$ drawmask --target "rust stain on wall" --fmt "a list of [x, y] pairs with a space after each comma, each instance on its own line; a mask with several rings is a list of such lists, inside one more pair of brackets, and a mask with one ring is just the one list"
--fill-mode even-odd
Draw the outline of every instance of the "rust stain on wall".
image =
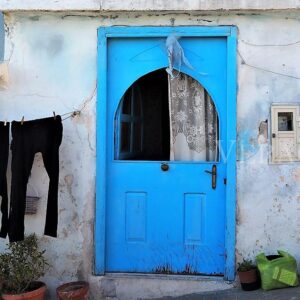
[[292, 172], [292, 176], [294, 181], [299, 182], [300, 182], [300, 168], [296, 168], [298, 169], [294, 169]]

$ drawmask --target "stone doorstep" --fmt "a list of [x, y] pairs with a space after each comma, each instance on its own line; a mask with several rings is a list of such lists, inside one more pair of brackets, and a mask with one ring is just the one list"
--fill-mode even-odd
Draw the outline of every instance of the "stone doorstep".
[[197, 276], [181, 275], [139, 274], [131, 274], [121, 273], [115, 274], [109, 273], [104, 276], [93, 276], [89, 278], [90, 286], [90, 300], [131, 300], [152, 299], [166, 297], [177, 297], [189, 294], [196, 294], [210, 292], [223, 291], [235, 287], [235, 283], [231, 283], [224, 281], [222, 277]]

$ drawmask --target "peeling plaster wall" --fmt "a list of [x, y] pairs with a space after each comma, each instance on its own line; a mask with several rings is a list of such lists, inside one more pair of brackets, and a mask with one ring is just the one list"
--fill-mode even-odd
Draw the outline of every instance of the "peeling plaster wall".
[[4, 24], [3, 15], [4, 14], [0, 13], [0, 61], [4, 60], [3, 59], [4, 53]]
[[69, 10], [78, 11], [86, 10], [93, 11], [161, 11], [175, 11], [208, 10], [246, 10], [248, 9], [257, 10], [300, 9], [299, 0], [287, 0], [283, 1], [277, 0], [212, 0], [208, 1], [204, 0], [138, 0], [125, 1], [105, 0], [65, 0], [61, 1], [53, 0], [46, 0], [42, 1], [36, 0], [29, 0], [25, 1], [21, 0], [2, 0], [0, 4], [0, 10], [5, 11], [25, 10], [30, 11], [44, 10], [63, 11]]
[[[300, 263], [299, 249], [300, 245], [300, 163], [274, 165], [268, 164], [270, 148], [262, 121], [269, 119], [270, 103], [275, 102], [300, 103], [300, 80], [256, 69], [255, 66], [300, 78], [300, 62], [298, 58], [300, 50], [300, 12], [276, 13], [186, 13], [111, 13], [76, 16], [56, 13], [35, 14], [34, 13], [5, 13], [6, 30], [5, 59], [9, 61], [10, 83], [8, 89], [0, 91], [0, 119], [19, 120], [25, 115], [25, 120], [50, 116], [54, 110], [59, 115], [84, 107], [82, 114], [78, 117], [64, 121], [64, 136], [60, 151], [59, 218], [58, 239], [42, 237], [45, 215], [48, 181], [41, 156], [37, 155], [30, 180], [29, 191], [41, 197], [38, 215], [26, 217], [26, 232], [37, 232], [41, 237], [41, 241], [51, 265], [45, 279], [50, 287], [53, 298], [54, 289], [60, 282], [75, 279], [86, 279], [92, 282], [92, 294], [101, 289], [100, 278], [92, 277], [93, 251], [93, 233], [95, 190], [95, 181], [96, 83], [97, 27], [116, 25], [237, 25], [239, 30], [239, 51], [248, 65], [239, 57], [238, 64], [238, 130], [237, 193], [237, 240], [236, 251], [238, 261], [243, 256], [253, 258], [258, 251], [270, 253], [278, 249], [285, 249], [292, 252]], [[267, 45], [272, 46], [253, 46], [245, 42]], [[0, 249], [4, 248], [4, 241], [0, 241]], [[290, 46], [277, 46], [290, 43]]]

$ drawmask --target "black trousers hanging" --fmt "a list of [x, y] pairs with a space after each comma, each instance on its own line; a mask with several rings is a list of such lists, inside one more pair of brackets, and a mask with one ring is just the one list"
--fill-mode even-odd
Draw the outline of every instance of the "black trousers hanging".
[[11, 146], [12, 154], [12, 172], [11, 199], [9, 217], [9, 231], [8, 231], [10, 242], [19, 241], [24, 239], [24, 218], [26, 203], [26, 195], [27, 185], [34, 159], [35, 153], [41, 152], [46, 170], [49, 177], [49, 185], [46, 218], [44, 234], [54, 237], [57, 237], [57, 209], [59, 170], [59, 148], [62, 138], [62, 124], [60, 115], [55, 117], [23, 122], [22, 126], [21, 122], [12, 122], [12, 142]]
[[1, 205], [2, 221], [0, 233], [0, 237], [4, 238], [7, 236], [8, 226], [8, 205], [7, 184], [7, 180], [6, 175], [8, 159], [9, 147], [9, 127], [10, 129], [9, 123], [5, 124], [4, 122], [0, 122], [0, 178], [0, 195], [2, 198]]

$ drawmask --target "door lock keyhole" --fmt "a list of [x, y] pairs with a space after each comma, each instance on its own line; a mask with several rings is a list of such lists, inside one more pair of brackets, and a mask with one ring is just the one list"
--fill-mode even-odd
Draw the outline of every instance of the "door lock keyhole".
[[162, 164], [161, 165], [161, 170], [164, 171], [168, 171], [169, 169], [169, 165], [164, 163]]

